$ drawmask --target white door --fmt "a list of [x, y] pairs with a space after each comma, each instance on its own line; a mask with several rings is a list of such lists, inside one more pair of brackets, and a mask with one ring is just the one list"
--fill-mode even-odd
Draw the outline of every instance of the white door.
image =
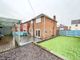
[[40, 29], [37, 29], [35, 32], [35, 36], [38, 38], [40, 38], [41, 34]]

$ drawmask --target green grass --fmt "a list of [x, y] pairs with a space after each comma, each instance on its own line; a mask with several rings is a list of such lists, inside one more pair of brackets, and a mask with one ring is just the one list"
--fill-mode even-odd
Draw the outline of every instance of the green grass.
[[64, 58], [68, 58], [64, 60], [80, 60], [80, 37], [70, 37], [60, 36], [55, 38], [54, 38], [44, 42], [38, 44], [41, 46], [49, 50], [50, 51], [54, 52], [59, 55], [63, 56]]

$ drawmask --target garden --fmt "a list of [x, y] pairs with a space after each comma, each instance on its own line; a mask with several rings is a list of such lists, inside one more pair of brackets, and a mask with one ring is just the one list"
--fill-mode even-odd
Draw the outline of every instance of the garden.
[[66, 60], [80, 60], [80, 37], [75, 37], [63, 36], [59, 36], [55, 38], [52, 38], [52, 39], [39, 43], [39, 45], [48, 50], [54, 54], [60, 57], [65, 59]]

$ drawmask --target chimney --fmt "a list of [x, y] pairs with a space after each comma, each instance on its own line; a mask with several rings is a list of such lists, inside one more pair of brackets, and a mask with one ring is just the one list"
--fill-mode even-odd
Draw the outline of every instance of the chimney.
[[54, 20], [56, 20], [56, 16], [54, 14], [53, 19]]

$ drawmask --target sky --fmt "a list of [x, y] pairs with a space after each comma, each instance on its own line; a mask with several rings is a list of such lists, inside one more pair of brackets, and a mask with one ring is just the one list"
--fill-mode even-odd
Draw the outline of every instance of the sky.
[[56, 19], [58, 23], [58, 24], [62, 24], [70, 26], [71, 24], [71, 20], [75, 20], [80, 19], [80, 0], [0, 0], [0, 17], [5, 17], [10, 18], [23, 20], [21, 21], [23, 22], [27, 21], [40, 14], [43, 13], [51, 17], [52, 19], [54, 15], [56, 15]]

